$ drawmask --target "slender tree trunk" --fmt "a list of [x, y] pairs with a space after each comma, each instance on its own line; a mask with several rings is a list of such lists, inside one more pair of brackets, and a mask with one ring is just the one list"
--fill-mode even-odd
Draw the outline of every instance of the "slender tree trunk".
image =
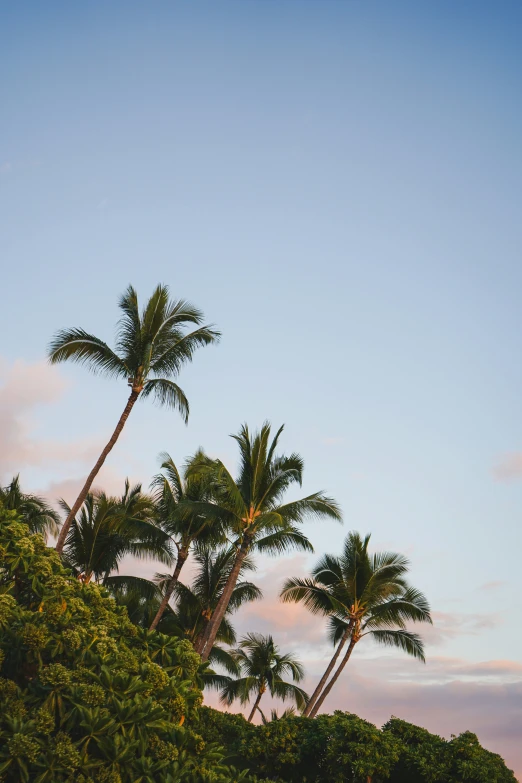
[[309, 716], [315, 703], [326, 683], [348, 638], [351, 632], [352, 626], [348, 625], [327, 668], [313, 693], [303, 713], [303, 716]]
[[56, 546], [56, 551], [60, 554], [62, 553], [67, 535], [72, 522], [81, 506], [84, 502], [95, 478], [104, 463], [107, 456], [114, 446], [125, 424], [134, 404], [138, 398], [140, 392], [133, 389], [130, 395], [125, 408], [113, 433], [111, 438], [103, 450], [98, 460], [89, 475], [81, 491], [71, 509], [61, 529]]
[[257, 696], [254, 704], [250, 714], [248, 718], [248, 722], [252, 722], [254, 716], [256, 711], [257, 710], [262, 697], [264, 691], [260, 691]]
[[245, 534], [243, 541], [236, 555], [235, 561], [222, 594], [212, 615], [200, 643], [196, 649], [200, 654], [203, 660], [207, 660], [213, 645], [220, 626], [229, 604], [231, 597], [239, 576], [242, 565], [250, 547], [250, 538]]
[[352, 636], [348, 649], [343, 659], [327, 686], [326, 686], [311, 712], [310, 717], [315, 717], [322, 704], [330, 692], [351, 656], [357, 640]]
[[155, 630], [163, 615], [179, 579], [179, 575], [188, 557], [188, 551], [180, 548], [174, 572], [168, 584], [167, 589], [156, 614], [149, 628], [150, 631]]

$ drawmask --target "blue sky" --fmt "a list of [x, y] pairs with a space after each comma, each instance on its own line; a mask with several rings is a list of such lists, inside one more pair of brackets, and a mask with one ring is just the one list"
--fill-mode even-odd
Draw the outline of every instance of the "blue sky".
[[[222, 345], [201, 352], [181, 380], [193, 407], [188, 429], [173, 415], [145, 404], [136, 410], [108, 466], [106, 481], [118, 484], [128, 474], [147, 483], [162, 449], [180, 460], [200, 445], [234, 463], [234, 447], [228, 436], [242, 423], [285, 422], [284, 448], [301, 452], [306, 462], [306, 490], [325, 488], [344, 506], [345, 527], [308, 528], [318, 552], [336, 550], [348, 528], [372, 532], [375, 545], [409, 553], [413, 580], [429, 597], [447, 632], [432, 657], [467, 663], [505, 661], [510, 680], [445, 671], [452, 683], [471, 682], [497, 725], [510, 700], [509, 725], [522, 727], [522, 646], [519, 554], [522, 541], [522, 365], [520, 358], [522, 115], [520, 100], [522, 6], [517, 2], [260, 1], [59, 3], [53, 0], [4, 8], [1, 54], [0, 207], [4, 339], [1, 351], [0, 415], [4, 422], [2, 478], [19, 469], [25, 485], [52, 494], [73, 492], [123, 407], [127, 389], [72, 367], [50, 372], [41, 364], [50, 335], [61, 326], [80, 325], [110, 340], [114, 332], [118, 296], [131, 281], [145, 298], [157, 282], [169, 283], [173, 295], [192, 299], [223, 332]], [[476, 729], [522, 770], [515, 739], [484, 724]], [[460, 695], [445, 705], [455, 719], [433, 729], [448, 732], [467, 729], [474, 712], [459, 718]], [[381, 684], [396, 675], [378, 662]], [[417, 668], [408, 662], [413, 688]]]

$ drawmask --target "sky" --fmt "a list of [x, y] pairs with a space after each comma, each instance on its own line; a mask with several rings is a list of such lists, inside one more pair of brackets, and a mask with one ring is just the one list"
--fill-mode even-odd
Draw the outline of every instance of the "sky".
[[238, 630], [272, 632], [282, 647], [299, 652], [308, 670], [307, 687], [312, 689], [330, 654], [321, 620], [277, 603], [278, 588], [286, 576], [306, 573], [322, 552], [338, 552], [348, 530], [372, 533], [372, 547], [396, 549], [411, 558], [411, 580], [431, 601], [436, 625], [426, 632], [427, 666], [369, 645], [355, 656], [330, 704], [381, 724], [393, 714], [447, 736], [469, 729], [522, 776], [522, 657], [520, 548], [522, 544], [521, 288], [522, 104], [522, 7], [518, 1], [253, 0], [209, 2], [30, 2], [3, 7], [0, 60], [0, 244], [3, 336], [0, 348], [0, 480], [19, 472], [25, 489], [72, 500], [125, 406], [127, 387], [72, 366], [48, 367], [47, 343], [58, 328], [78, 325], [111, 342], [118, 317], [117, 298], [131, 282], [144, 300], [160, 281], [201, 308], [222, 333], [221, 345], [201, 350], [179, 380], [192, 405], [188, 427], [176, 415], [144, 402], [136, 407], [98, 482], [116, 493], [127, 475], [147, 486], [163, 450], [180, 462], [199, 446], [235, 466], [234, 434], [241, 424], [286, 423], [281, 448], [301, 453], [305, 461], [304, 492], [326, 489], [343, 507], [344, 524], [306, 524], [317, 555], [261, 561], [256, 579], [266, 596], [237, 615]]

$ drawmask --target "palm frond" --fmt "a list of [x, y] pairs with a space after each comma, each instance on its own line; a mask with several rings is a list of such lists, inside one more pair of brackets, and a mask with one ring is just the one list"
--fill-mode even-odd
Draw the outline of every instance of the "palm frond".
[[372, 637], [376, 642], [385, 646], [398, 648], [425, 663], [424, 645], [420, 636], [406, 630], [399, 629], [397, 630], [376, 630], [369, 632]]
[[152, 379], [146, 381], [141, 396], [143, 398], [153, 395], [159, 404], [178, 411], [181, 415], [186, 424], [189, 416], [189, 404], [184, 392], [179, 386], [172, 381], [165, 379]]
[[108, 347], [107, 343], [79, 328], [72, 328], [59, 331], [50, 342], [48, 353], [49, 361], [54, 364], [68, 360], [85, 365], [94, 373], [100, 372], [110, 377], [127, 377], [130, 371], [123, 360]]

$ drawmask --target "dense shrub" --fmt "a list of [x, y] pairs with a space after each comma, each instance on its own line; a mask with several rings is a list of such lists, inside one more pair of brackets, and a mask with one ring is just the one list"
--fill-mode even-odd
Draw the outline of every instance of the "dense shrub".
[[11, 512], [0, 508], [0, 776], [2, 783], [249, 783], [459, 783], [516, 783], [500, 757], [483, 749], [474, 734], [466, 733], [448, 741], [393, 717], [381, 730], [352, 714], [339, 712], [313, 719], [293, 716], [255, 727], [242, 717], [201, 707], [200, 660], [188, 642], [137, 628], [102, 588], [76, 580], [62, 566], [58, 557]]
[[231, 762], [241, 768], [249, 767], [253, 772], [280, 783], [385, 783], [516, 783], [513, 773], [508, 770], [500, 757], [482, 748], [475, 735], [467, 732], [448, 741], [410, 724], [393, 718], [381, 730], [352, 714], [340, 712], [315, 718], [290, 717], [274, 721], [264, 726], [252, 726], [241, 716], [201, 708], [199, 715], [200, 732], [209, 740], [221, 741], [227, 748]]
[[195, 718], [203, 697], [198, 682], [199, 659], [188, 642], [138, 629], [108, 595], [96, 585], [80, 583], [63, 568], [56, 553], [46, 547], [40, 535], [30, 535], [27, 527], [18, 521], [14, 512], [0, 510], [0, 779], [8, 783], [158, 783], [198, 783], [241, 779], [222, 764], [223, 755], [195, 730]]
[[481, 747], [477, 738], [472, 732], [466, 732], [448, 741], [423, 729], [393, 717], [383, 728], [383, 732], [390, 734], [400, 740], [402, 749], [400, 759], [390, 779], [391, 783], [451, 783], [458, 781], [468, 781], [472, 783], [514, 783], [515, 778], [512, 772], [507, 769], [501, 757]]

